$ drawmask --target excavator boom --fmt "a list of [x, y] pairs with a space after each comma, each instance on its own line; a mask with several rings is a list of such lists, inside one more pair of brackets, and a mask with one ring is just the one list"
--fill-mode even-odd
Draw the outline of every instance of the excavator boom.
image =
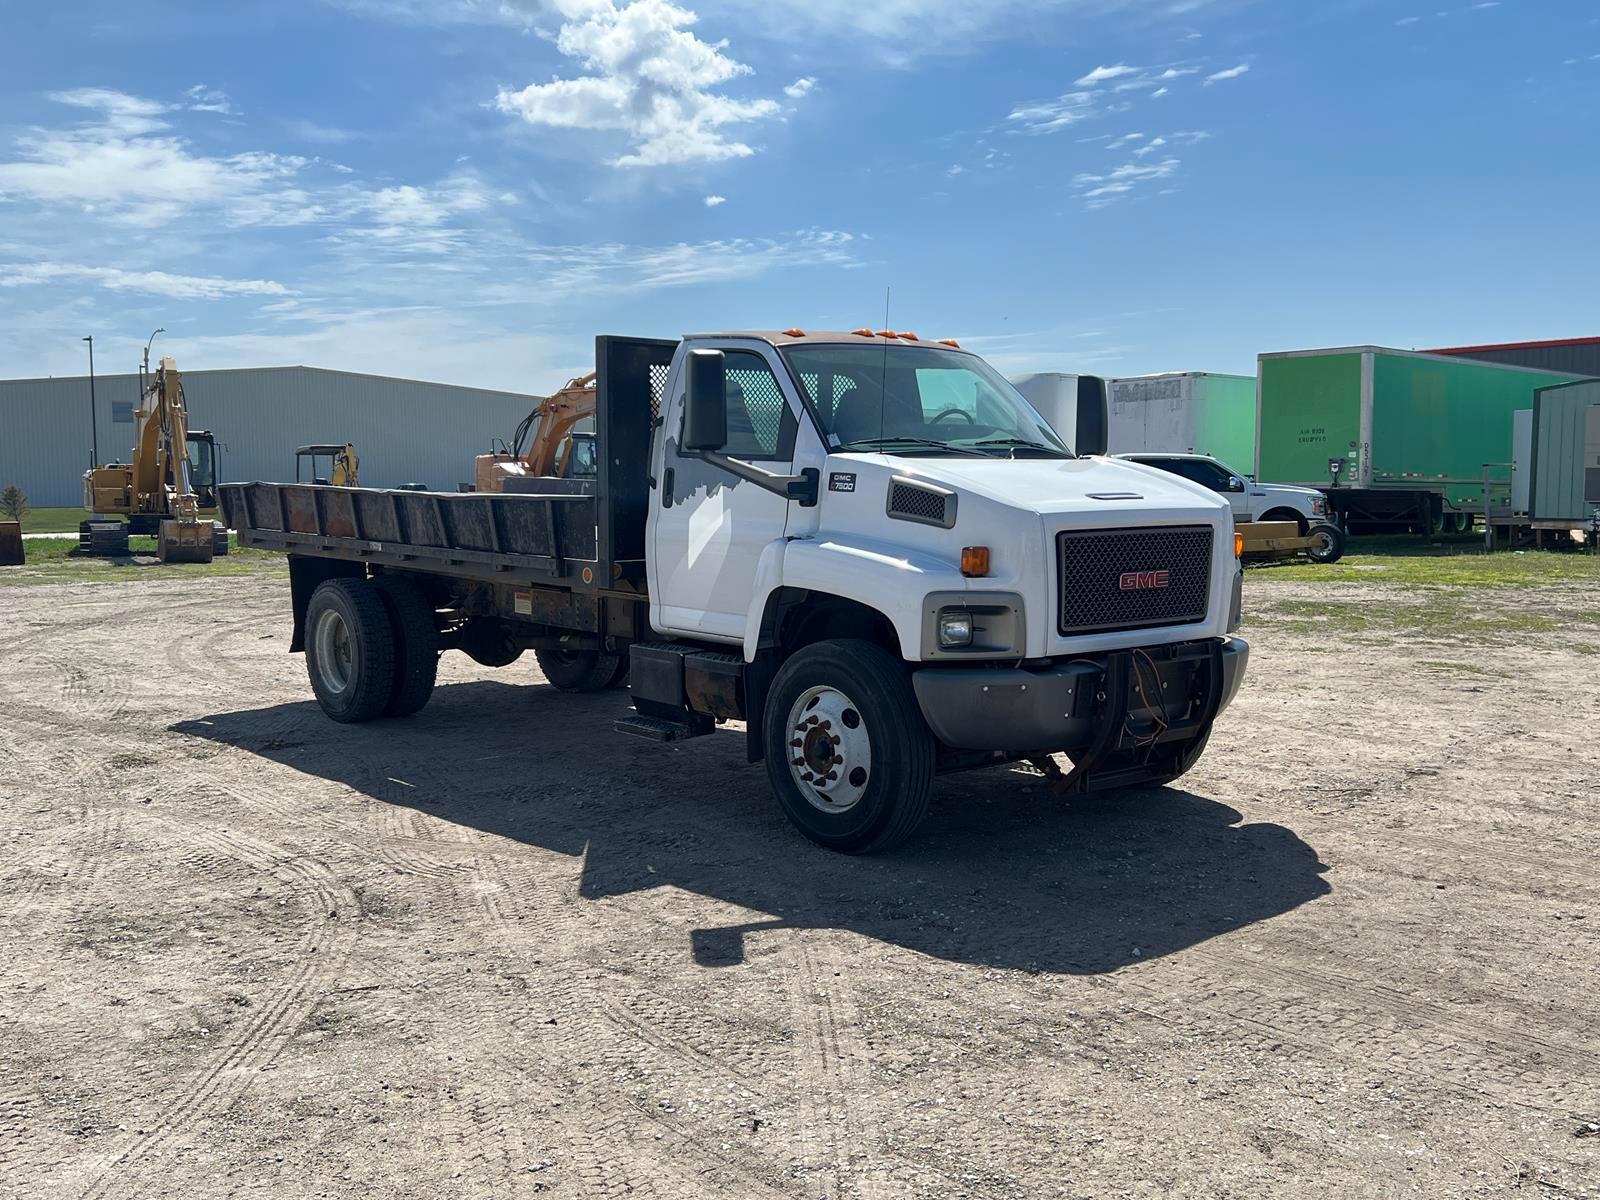
[[[568, 476], [573, 468], [574, 429], [584, 420], [594, 417], [596, 410], [595, 373], [571, 380], [555, 393], [543, 399], [519, 428], [509, 453], [479, 455], [475, 460], [474, 484], [477, 491], [503, 491], [505, 478], [520, 476]], [[523, 443], [526, 438], [527, 448], [524, 454]]]

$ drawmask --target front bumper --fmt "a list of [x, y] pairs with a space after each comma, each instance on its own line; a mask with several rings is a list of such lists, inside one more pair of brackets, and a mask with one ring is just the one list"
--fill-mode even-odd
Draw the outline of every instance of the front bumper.
[[946, 745], [959, 750], [999, 751], [1019, 755], [1081, 751], [1109, 739], [1109, 749], [1155, 748], [1203, 740], [1216, 716], [1233, 700], [1242, 682], [1248, 659], [1248, 644], [1231, 637], [1128, 650], [1057, 662], [1042, 668], [1019, 666], [927, 666], [913, 672], [913, 685], [923, 714], [933, 732]]

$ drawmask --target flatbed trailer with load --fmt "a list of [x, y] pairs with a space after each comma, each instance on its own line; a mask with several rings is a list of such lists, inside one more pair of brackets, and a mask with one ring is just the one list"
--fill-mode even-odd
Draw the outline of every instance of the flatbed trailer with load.
[[[850, 853], [884, 848], [908, 837], [925, 813], [934, 774], [1028, 759], [1039, 762], [1065, 791], [1162, 784], [1191, 768], [1241, 682], [1249, 649], [1239, 639], [1239, 552], [1226, 502], [1183, 478], [1104, 458], [1105, 400], [1080, 413], [1077, 453], [990, 366], [957, 346], [889, 332], [820, 333], [701, 334], [678, 341], [614, 337], [596, 339], [595, 476], [506, 478], [503, 492], [450, 494], [262, 482], [224, 486], [224, 505], [241, 544], [289, 554], [294, 651], [305, 651], [311, 684], [324, 711], [339, 722], [410, 715], [427, 703], [441, 650], [459, 649], [485, 665], [506, 667], [531, 648], [551, 685], [572, 692], [628, 685], [633, 709], [619, 709], [615, 730], [667, 742], [707, 735], [723, 722], [745, 721], [748, 759], [760, 761], [787, 816], [813, 842]], [[1047, 757], [1059, 752], [1072, 761], [1063, 775]]]

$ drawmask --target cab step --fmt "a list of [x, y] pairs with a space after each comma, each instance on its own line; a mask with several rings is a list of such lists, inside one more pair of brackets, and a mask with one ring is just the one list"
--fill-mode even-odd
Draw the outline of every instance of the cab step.
[[708, 720], [699, 720], [692, 723], [674, 721], [633, 713], [614, 721], [614, 731], [659, 742], [671, 742], [704, 735], [712, 730], [703, 726], [711, 724]]

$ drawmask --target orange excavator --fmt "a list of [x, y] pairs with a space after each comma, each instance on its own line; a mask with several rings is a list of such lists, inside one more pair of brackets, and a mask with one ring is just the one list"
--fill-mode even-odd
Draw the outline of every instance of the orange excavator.
[[536, 477], [583, 478], [595, 475], [595, 448], [593, 431], [578, 428], [585, 420], [592, 423], [596, 410], [595, 373], [569, 380], [560, 390], [542, 400], [519, 425], [509, 446], [500, 441], [498, 450], [474, 458], [474, 488], [480, 492], [503, 492], [507, 478]]

